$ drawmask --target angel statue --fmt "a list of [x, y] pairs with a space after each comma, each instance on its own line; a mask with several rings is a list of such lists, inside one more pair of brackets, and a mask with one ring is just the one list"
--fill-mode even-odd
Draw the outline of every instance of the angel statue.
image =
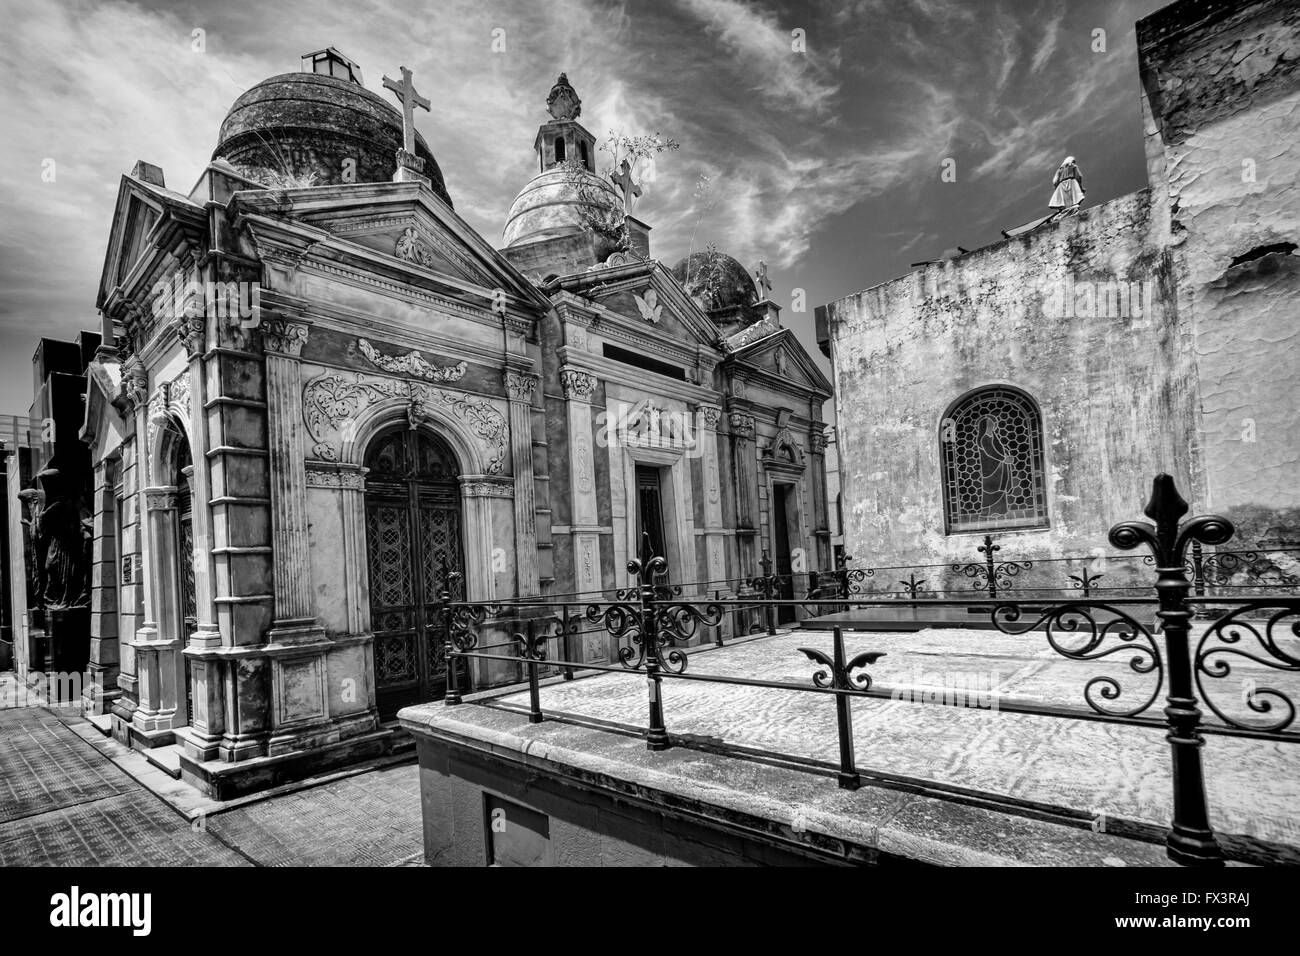
[[1050, 208], [1066, 214], [1076, 211], [1084, 199], [1085, 193], [1082, 176], [1073, 156], [1067, 156], [1054, 175], [1053, 184], [1055, 188], [1049, 203]]

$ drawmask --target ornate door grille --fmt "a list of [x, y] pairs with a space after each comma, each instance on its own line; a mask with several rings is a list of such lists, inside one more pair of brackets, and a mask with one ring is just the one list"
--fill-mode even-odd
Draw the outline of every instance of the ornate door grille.
[[376, 437], [366, 458], [366, 526], [376, 687], [381, 718], [390, 719], [403, 705], [440, 698], [445, 692], [444, 631], [439, 599], [451, 573], [462, 567], [459, 490], [455, 456], [445, 444], [432, 437], [400, 426]]

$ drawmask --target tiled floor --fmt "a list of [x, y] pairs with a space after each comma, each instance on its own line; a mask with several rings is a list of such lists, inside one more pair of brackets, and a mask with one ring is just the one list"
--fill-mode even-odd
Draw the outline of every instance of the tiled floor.
[[[145, 865], [264, 866], [405, 865], [422, 862], [422, 835], [417, 767], [412, 763], [384, 767], [188, 820], [70, 729], [81, 720], [67, 711], [25, 707], [0, 710], [0, 867], [20, 865], [121, 866]], [[0, 680], [12, 680], [12, 674], [0, 674]]]

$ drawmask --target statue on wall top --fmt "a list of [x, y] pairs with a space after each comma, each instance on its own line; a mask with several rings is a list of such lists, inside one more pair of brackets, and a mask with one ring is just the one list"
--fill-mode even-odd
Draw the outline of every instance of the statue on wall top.
[[1049, 202], [1049, 207], [1064, 214], [1074, 213], [1083, 201], [1085, 194], [1082, 176], [1074, 157], [1068, 155], [1053, 176], [1054, 191]]

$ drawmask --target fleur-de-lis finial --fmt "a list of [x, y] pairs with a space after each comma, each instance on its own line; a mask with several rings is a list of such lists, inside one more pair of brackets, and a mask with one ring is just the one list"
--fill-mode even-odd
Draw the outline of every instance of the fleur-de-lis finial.
[[1231, 538], [1235, 530], [1231, 521], [1218, 515], [1197, 516], [1180, 525], [1180, 520], [1191, 510], [1178, 491], [1172, 476], [1162, 473], [1153, 478], [1152, 491], [1144, 512], [1155, 524], [1139, 521], [1123, 522], [1112, 527], [1108, 537], [1111, 544], [1119, 550], [1132, 550], [1143, 544], [1151, 550], [1159, 567], [1182, 567], [1186, 548], [1194, 540], [1210, 545], [1222, 544]]
[[627, 569], [630, 574], [637, 578], [642, 587], [652, 585], [656, 575], [666, 572], [668, 568], [665, 558], [654, 554], [649, 533], [643, 531], [641, 557], [628, 562]]

